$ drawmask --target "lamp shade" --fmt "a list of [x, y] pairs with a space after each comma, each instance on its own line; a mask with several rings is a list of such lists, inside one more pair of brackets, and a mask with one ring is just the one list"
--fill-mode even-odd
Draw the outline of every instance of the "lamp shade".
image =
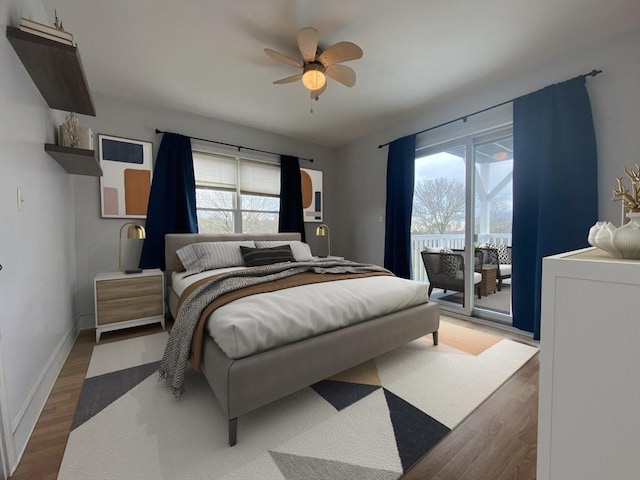
[[127, 238], [130, 239], [145, 239], [146, 237], [146, 232], [143, 226], [142, 226], [138, 224], [130, 224], [128, 229], [127, 232]]
[[327, 237], [327, 257], [330, 256], [330, 234], [329, 227], [325, 224], [320, 224], [316, 229], [316, 236], [319, 237]]
[[307, 89], [311, 90], [317, 90], [321, 88], [325, 85], [326, 81], [325, 70], [324, 66], [321, 63], [314, 62], [307, 64], [304, 68], [304, 72], [302, 78], [302, 82]]

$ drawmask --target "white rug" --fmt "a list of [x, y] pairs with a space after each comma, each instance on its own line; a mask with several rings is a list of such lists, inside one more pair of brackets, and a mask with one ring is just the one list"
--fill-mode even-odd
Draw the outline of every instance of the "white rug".
[[444, 329], [439, 346], [432, 346], [431, 336], [424, 337], [345, 373], [319, 383], [239, 418], [237, 446], [228, 447], [227, 421], [203, 376], [190, 370], [186, 377], [185, 392], [180, 400], [176, 400], [165, 386], [157, 381], [155, 372], [167, 338], [167, 332], [95, 346], [59, 474], [59, 480], [102, 479], [171, 480], [222, 479], [250, 480], [339, 479], [397, 479], [445, 435], [455, 427], [537, 352], [537, 348], [503, 339], [475, 355], [447, 345], [447, 333]]

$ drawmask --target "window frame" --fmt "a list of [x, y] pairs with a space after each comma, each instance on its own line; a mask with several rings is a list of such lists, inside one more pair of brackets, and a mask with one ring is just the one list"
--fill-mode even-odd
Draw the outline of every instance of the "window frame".
[[[204, 191], [227, 192], [232, 193], [232, 208], [200, 207], [196, 204], [196, 215], [198, 218], [198, 212], [202, 211], [209, 212], [230, 212], [232, 215], [233, 233], [244, 233], [243, 214], [250, 213], [262, 213], [276, 215], [277, 220], [279, 220], [279, 210], [269, 210], [243, 209], [243, 195], [248, 196], [272, 198], [277, 198], [279, 201], [279, 195], [250, 191], [242, 191], [240, 183], [240, 173], [243, 163], [258, 163], [267, 165], [276, 168], [280, 171], [280, 165], [279, 158], [272, 156], [254, 155], [235, 152], [232, 153], [221, 149], [214, 149], [207, 145], [199, 145], [197, 144], [192, 146], [193, 155], [216, 157], [235, 161], [235, 188], [227, 188], [211, 186], [199, 183], [197, 176], [195, 179], [195, 185], [196, 191]], [[274, 233], [272, 230], [258, 233]]]

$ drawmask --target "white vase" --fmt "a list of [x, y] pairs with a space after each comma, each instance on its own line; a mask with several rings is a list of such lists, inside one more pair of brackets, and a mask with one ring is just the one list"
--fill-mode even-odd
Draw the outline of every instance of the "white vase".
[[617, 228], [609, 222], [598, 222], [589, 230], [588, 242], [592, 245], [605, 251], [617, 258], [634, 259], [640, 259], [640, 212], [631, 212], [626, 215], [631, 221]]
[[612, 239], [612, 243], [620, 252], [622, 258], [635, 259], [640, 259], [640, 212], [631, 212], [626, 214], [630, 221], [616, 230]]

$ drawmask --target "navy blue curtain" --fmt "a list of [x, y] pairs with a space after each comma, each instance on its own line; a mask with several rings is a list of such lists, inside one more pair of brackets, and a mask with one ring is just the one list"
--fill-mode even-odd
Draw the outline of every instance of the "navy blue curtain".
[[303, 216], [302, 195], [301, 177], [298, 157], [283, 155], [281, 157], [281, 168], [280, 207], [278, 232], [300, 232], [303, 243], [305, 240], [305, 233]]
[[143, 245], [140, 261], [140, 268], [146, 269], [153, 268], [159, 268], [165, 271], [165, 233], [198, 233], [195, 194], [195, 179], [190, 138], [181, 135], [165, 132], [157, 155], [151, 188], [146, 223], [146, 238]]
[[398, 276], [404, 278], [410, 278], [411, 270], [411, 241], [410, 230], [414, 187], [415, 167], [415, 154], [416, 134], [393, 141], [389, 145], [387, 167], [386, 216], [384, 266]]
[[534, 339], [540, 339], [541, 278], [543, 257], [588, 246], [587, 239], [589, 229], [597, 220], [597, 160], [596, 143], [590, 103], [585, 83], [585, 76], [581, 76], [527, 95], [515, 100], [513, 106], [514, 144], [513, 197], [512, 304], [514, 326], [534, 333]]

